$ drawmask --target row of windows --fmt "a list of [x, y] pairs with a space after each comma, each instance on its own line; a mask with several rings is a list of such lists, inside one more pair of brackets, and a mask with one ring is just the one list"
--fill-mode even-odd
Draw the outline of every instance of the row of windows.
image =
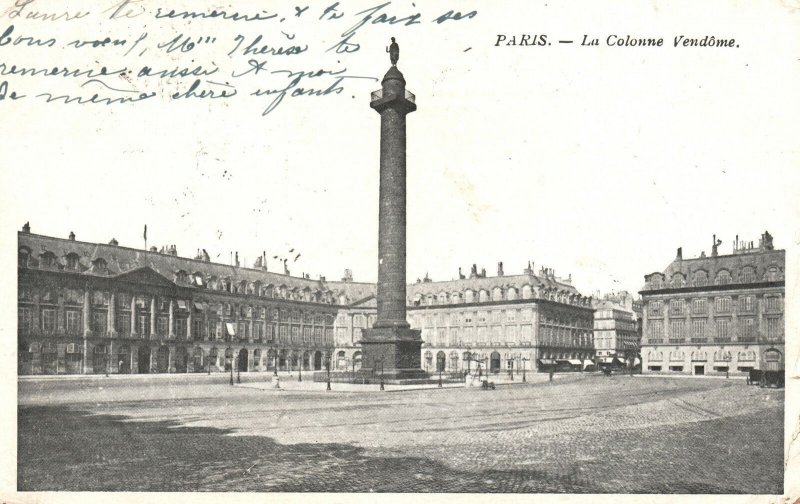
[[[738, 336], [740, 340], [753, 339], [757, 336], [757, 323], [755, 318], [740, 318], [735, 322], [727, 318], [715, 320], [713, 324], [709, 324], [706, 319], [696, 319], [687, 324], [685, 320], [669, 320], [669, 339], [682, 340], [688, 337], [695, 339], [706, 339], [710, 336], [708, 327], [713, 325], [713, 337], [722, 340], [733, 337], [734, 325], [738, 323]], [[783, 319], [779, 317], [771, 317], [764, 320], [764, 336], [769, 340], [779, 339], [783, 334]], [[649, 322], [648, 329], [648, 338], [658, 340], [664, 338], [664, 326], [663, 321], [658, 320]]]
[[448, 329], [440, 328], [435, 329], [425, 328], [422, 331], [422, 337], [423, 341], [430, 344], [439, 346], [468, 344], [476, 342], [479, 343], [492, 343], [526, 341], [532, 341], [533, 337], [533, 329], [532, 325], [522, 325], [519, 330], [516, 326], [507, 326], [483, 327], [477, 328], [469, 327], [461, 329], [456, 327], [452, 327]]
[[532, 318], [532, 309], [506, 309], [506, 310], [454, 312], [447, 313], [441, 312], [436, 314], [414, 315], [410, 317], [412, 326], [417, 327], [430, 327], [459, 326], [476, 322], [480, 324], [487, 323], [501, 323], [506, 322], [513, 323], [519, 321], [526, 322], [530, 322]]
[[[231, 336], [237, 339], [249, 340], [251, 336], [251, 324], [247, 322], [232, 323], [219, 320], [194, 319], [192, 323], [191, 338], [203, 340], [221, 340]], [[46, 334], [54, 334], [58, 326], [57, 321], [58, 311], [53, 309], [42, 309], [39, 322], [34, 320], [32, 308], [19, 306], [18, 311], [19, 329], [21, 333], [27, 334], [39, 329]], [[280, 324], [281, 339], [288, 341], [291, 330], [291, 341], [300, 342], [302, 337], [302, 342], [321, 341], [325, 337], [326, 341], [332, 340], [333, 330], [329, 328], [304, 326], [301, 333], [300, 327]], [[76, 310], [64, 310], [64, 332], [69, 335], [79, 335], [83, 333], [82, 313]], [[272, 340], [275, 324], [259, 322], [252, 322], [252, 337], [256, 340], [265, 339]], [[150, 315], [140, 314], [134, 318], [134, 333], [143, 337], [151, 336], [151, 324]], [[105, 334], [108, 329], [108, 321], [106, 313], [92, 313], [90, 328], [95, 334]], [[188, 319], [175, 317], [175, 333], [176, 338], [187, 338]], [[167, 336], [169, 332], [169, 317], [156, 317], [155, 322], [156, 334]], [[131, 334], [131, 317], [118, 317], [116, 323], [116, 330], [121, 334]]]
[[[317, 313], [306, 310], [268, 309], [264, 306], [234, 305], [229, 303], [207, 305], [209, 310], [221, 316], [251, 319], [265, 319], [269, 316], [269, 321], [290, 321], [296, 323], [315, 324], [319, 325], [332, 324], [334, 318], [332, 314]], [[51, 289], [39, 289], [40, 303], [56, 305], [59, 303], [59, 293], [66, 306], [82, 306], [84, 301], [84, 294], [78, 290], [66, 288], [58, 291]], [[154, 298], [146, 295], [138, 295], [134, 296], [128, 293], [115, 293], [117, 311], [128, 312], [134, 307], [137, 311], [148, 312], [152, 309], [152, 302]], [[101, 291], [93, 291], [90, 296], [92, 306], [96, 308], [107, 308], [111, 298], [110, 293]], [[18, 300], [25, 302], [31, 302], [34, 298], [34, 289], [21, 285], [18, 290]], [[156, 299], [156, 310], [168, 314], [172, 300], [162, 297]], [[185, 312], [191, 310], [191, 302], [183, 300], [178, 300], [171, 306], [177, 311]]]
[[438, 294], [416, 294], [410, 304], [414, 306], [441, 304], [453, 304], [496, 301], [513, 301], [519, 299], [541, 298], [567, 304], [580, 305], [584, 306], [589, 304], [589, 299], [579, 294], [551, 289], [536, 290], [529, 285], [523, 285], [521, 291], [521, 296], [517, 287], [495, 287], [490, 291], [486, 289], [475, 290], [467, 289], [462, 292], [458, 291], [449, 293], [443, 291]]
[[[732, 313], [734, 304], [732, 297], [716, 297], [714, 300], [714, 309], [715, 313]], [[756, 308], [756, 299], [754, 295], [743, 295], [738, 297], [737, 303], [739, 312], [753, 312]], [[780, 312], [782, 309], [782, 301], [780, 296], [764, 296], [764, 309], [768, 312]], [[686, 313], [687, 303], [685, 299], [673, 299], [669, 301], [669, 315], [683, 315]], [[707, 298], [696, 298], [691, 300], [691, 314], [708, 314], [708, 305]], [[658, 300], [649, 301], [648, 310], [649, 317], [658, 317], [662, 316], [662, 301]]]
[[[751, 266], [744, 266], [738, 273], [737, 283], [750, 283], [760, 281], [768, 281], [772, 282], [780, 280], [782, 276], [780, 270], [777, 266], [771, 266], [767, 268], [763, 275], [759, 278], [755, 267]], [[689, 285], [686, 276], [682, 273], [674, 273], [668, 282], [664, 275], [659, 274], [655, 274], [650, 277], [650, 288], [655, 289], [659, 289], [667, 287], [676, 288], [684, 287]], [[698, 270], [693, 273], [692, 277], [691, 286], [700, 287], [709, 285], [709, 275], [707, 271], [703, 270]], [[722, 269], [717, 272], [713, 282], [714, 285], [725, 285], [733, 283], [734, 279], [731, 272], [726, 269]]]

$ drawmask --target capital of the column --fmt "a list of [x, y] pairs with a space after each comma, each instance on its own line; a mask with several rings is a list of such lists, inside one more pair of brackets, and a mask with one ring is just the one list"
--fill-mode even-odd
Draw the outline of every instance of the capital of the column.
[[388, 108], [392, 108], [400, 112], [407, 114], [416, 110], [415, 95], [404, 88], [406, 83], [402, 74], [395, 66], [392, 66], [385, 75], [382, 81], [382, 89], [372, 92], [371, 97], [370, 107], [380, 113]]

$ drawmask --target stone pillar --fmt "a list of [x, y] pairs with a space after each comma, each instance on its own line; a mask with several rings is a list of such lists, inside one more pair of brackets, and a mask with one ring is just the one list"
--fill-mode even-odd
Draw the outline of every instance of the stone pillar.
[[[188, 341], [194, 341], [193, 328], [193, 307], [191, 301], [187, 301], [188, 314], [186, 321], [186, 333], [183, 337]], [[193, 355], [192, 353], [190, 360], [191, 362], [193, 359]]]
[[113, 291], [110, 294], [108, 302], [107, 331], [111, 337], [116, 337], [116, 297]]
[[171, 299], [169, 301], [169, 312], [168, 331], [169, 335], [167, 336], [171, 339], [175, 339], [176, 335], [175, 334], [175, 301]]
[[131, 336], [135, 336], [137, 334], [136, 321], [137, 315], [136, 296], [132, 294], [131, 299], [131, 303], [130, 326]]
[[377, 318], [373, 326], [362, 331], [362, 371], [369, 374], [375, 369], [383, 368], [384, 374], [391, 378], [422, 376], [420, 361], [421, 338], [420, 331], [411, 329], [406, 319], [406, 115], [416, 110], [414, 96], [405, 90], [405, 79], [394, 64], [383, 77], [381, 90], [373, 93], [370, 106], [381, 115], [378, 249]]
[[150, 339], [157, 339], [162, 335], [157, 335], [157, 327], [156, 323], [157, 311], [157, 301], [156, 296], [152, 296], [150, 306]]
[[91, 293], [88, 288], [84, 291], [83, 310], [82, 316], [83, 322], [83, 334], [84, 338], [91, 336]]
[[172, 346], [168, 346], [169, 350], [167, 362], [167, 373], [175, 373], [175, 357], [176, 347], [171, 345]]

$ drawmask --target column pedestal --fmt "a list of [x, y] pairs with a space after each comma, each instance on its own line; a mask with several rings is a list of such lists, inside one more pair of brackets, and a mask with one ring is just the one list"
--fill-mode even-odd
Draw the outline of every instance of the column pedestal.
[[421, 345], [420, 330], [405, 328], [393, 327], [389, 328], [380, 328], [362, 329], [362, 338], [360, 342], [362, 349], [362, 362], [361, 373], [379, 377], [382, 369], [385, 380], [412, 379], [426, 378], [427, 374], [421, 368]]

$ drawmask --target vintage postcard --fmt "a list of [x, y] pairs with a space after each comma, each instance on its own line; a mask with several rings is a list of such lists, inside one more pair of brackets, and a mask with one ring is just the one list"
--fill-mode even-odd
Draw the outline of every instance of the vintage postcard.
[[800, 496], [798, 461], [798, 305], [800, 66], [800, 5], [795, 1], [371, 1], [3, 0], [0, 5], [0, 185], [4, 275], [0, 331], [5, 342], [3, 502], [332, 500], [549, 500], [795, 502]]

